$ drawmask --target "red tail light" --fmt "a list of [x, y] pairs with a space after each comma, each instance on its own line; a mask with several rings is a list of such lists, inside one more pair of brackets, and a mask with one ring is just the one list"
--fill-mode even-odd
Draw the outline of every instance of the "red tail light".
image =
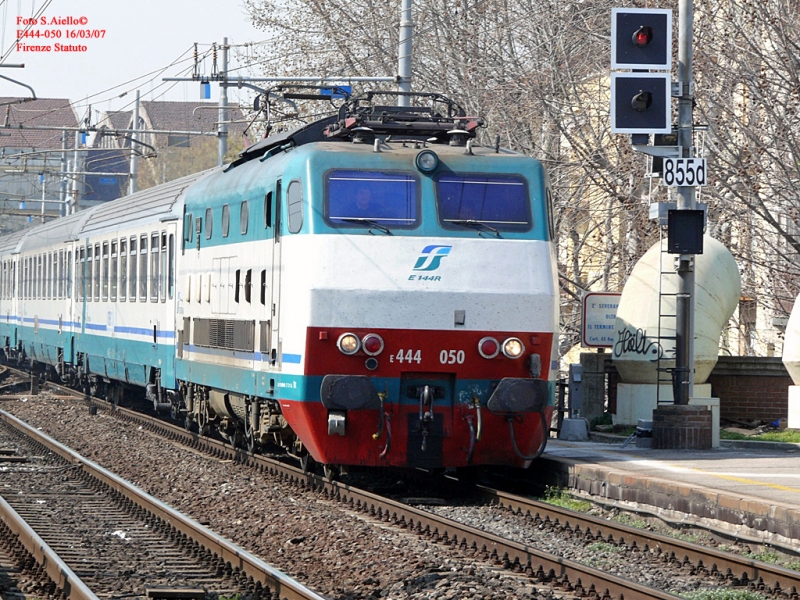
[[384, 342], [382, 338], [376, 334], [367, 334], [362, 341], [362, 347], [365, 353], [371, 356], [379, 355], [384, 349]]
[[486, 337], [481, 339], [478, 345], [479, 354], [485, 358], [490, 359], [496, 357], [500, 350], [500, 345], [497, 340], [491, 337]]

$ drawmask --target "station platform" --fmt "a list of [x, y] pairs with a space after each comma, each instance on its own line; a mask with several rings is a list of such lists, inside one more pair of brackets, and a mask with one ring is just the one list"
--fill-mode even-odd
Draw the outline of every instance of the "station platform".
[[800, 444], [757, 442], [723, 442], [721, 448], [706, 450], [656, 450], [636, 446], [635, 440], [622, 449], [623, 438], [614, 443], [549, 440], [543, 457], [531, 468], [549, 471], [545, 476], [551, 483], [589, 495], [596, 501], [629, 510], [653, 514], [667, 521], [710, 528], [745, 541], [772, 544], [796, 551], [800, 544]]

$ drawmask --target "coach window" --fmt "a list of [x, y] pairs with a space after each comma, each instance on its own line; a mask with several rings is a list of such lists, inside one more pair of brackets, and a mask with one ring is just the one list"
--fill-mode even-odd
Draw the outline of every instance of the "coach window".
[[247, 201], [242, 201], [240, 207], [240, 231], [241, 235], [246, 235], [248, 230], [249, 210]]
[[261, 275], [260, 300], [261, 305], [266, 305], [267, 286], [266, 277], [266, 270], [261, 270]]
[[129, 251], [130, 263], [129, 292], [128, 297], [131, 302], [135, 302], [137, 293], [137, 241], [136, 237], [131, 237]]
[[86, 256], [86, 300], [90, 302], [93, 300], [93, 283], [94, 279], [93, 274], [93, 250], [92, 246], [88, 246]]
[[266, 194], [264, 202], [264, 224], [265, 228], [269, 228], [271, 225], [272, 217], [271, 219], [272, 207], [271, 209], [272, 201], [272, 193], [271, 191]]
[[235, 278], [234, 299], [235, 303], [239, 303], [240, 299], [241, 279], [241, 270], [237, 269], [235, 272]]
[[45, 254], [45, 293], [44, 295], [45, 299], [49, 299], [53, 298], [53, 270], [52, 253]]
[[230, 218], [230, 209], [228, 204], [224, 204], [222, 209], [221, 232], [223, 238], [227, 238], [229, 234]]
[[151, 234], [150, 257], [150, 302], [157, 302], [159, 294], [159, 281], [158, 277], [159, 273], [159, 235], [157, 233]]
[[120, 278], [119, 287], [119, 301], [126, 301], [127, 283], [127, 270], [128, 266], [127, 243], [127, 239], [121, 239], [119, 243], [119, 274]]
[[58, 263], [57, 292], [57, 296], [60, 300], [64, 298], [64, 293], [66, 272], [65, 263], [65, 253], [63, 250], [59, 250], [58, 254], [58, 258], [57, 265]]
[[102, 247], [102, 301], [108, 301], [109, 297], [109, 242], [103, 242]]
[[94, 301], [100, 302], [101, 286], [101, 272], [100, 268], [101, 264], [100, 245], [99, 243], [94, 246], [94, 265], [93, 269], [94, 281], [93, 285], [94, 293]]
[[212, 234], [212, 228], [213, 224], [212, 213], [212, 209], [207, 207], [205, 215], [205, 238], [210, 241]]
[[161, 234], [161, 249], [160, 258], [159, 281], [160, 298], [162, 302], [166, 302], [167, 288], [167, 281], [165, 281], [168, 276], [167, 270], [168, 266], [167, 243], [167, 235], [163, 231]]
[[292, 181], [289, 185], [287, 191], [288, 219], [288, 226], [290, 233], [297, 233], [301, 230], [303, 223], [303, 200], [302, 187], [300, 181]]
[[139, 251], [139, 271], [138, 275], [139, 279], [139, 300], [143, 302], [147, 301], [147, 236], [143, 234], [140, 238]]
[[[184, 216], [184, 224], [183, 241], [190, 243], [193, 241], [193, 228], [194, 222], [192, 213], [185, 213]], [[184, 248], [186, 245], [184, 243]]]
[[78, 253], [76, 253], [76, 273], [78, 285], [76, 291], [78, 300], [82, 302], [85, 296], [85, 248], [80, 248]]
[[42, 296], [43, 281], [42, 274], [42, 256], [40, 255], [36, 257], [36, 267], [34, 275], [36, 280], [35, 285], [35, 291], [36, 289], [35, 298], [39, 300]]
[[247, 303], [251, 303], [251, 297], [252, 275], [252, 269], [248, 269], [246, 274], [245, 281], [245, 299]]
[[111, 253], [110, 276], [110, 301], [116, 301], [117, 297], [118, 264], [117, 247], [118, 247], [116, 240], [111, 242]]
[[169, 256], [168, 263], [169, 261], [168, 293], [169, 299], [174, 299], [175, 279], [175, 245], [174, 234], [169, 234], [169, 243], [168, 248]]
[[67, 250], [66, 257], [67, 272], [66, 289], [66, 297], [72, 299], [73, 281], [73, 273], [72, 252]]
[[61, 289], [63, 286], [61, 282], [62, 273], [61, 264], [62, 257], [59, 255], [64, 253], [54, 251], [52, 255], [53, 280], [52, 296], [55, 299], [61, 299]]

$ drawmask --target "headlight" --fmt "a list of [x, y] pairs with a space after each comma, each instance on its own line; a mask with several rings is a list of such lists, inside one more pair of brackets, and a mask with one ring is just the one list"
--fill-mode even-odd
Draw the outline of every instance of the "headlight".
[[502, 349], [503, 353], [506, 357], [514, 359], [520, 357], [524, 351], [524, 346], [522, 342], [517, 338], [508, 338], [503, 344]]
[[362, 346], [366, 354], [373, 356], [380, 354], [384, 348], [384, 343], [381, 337], [376, 334], [367, 334], [362, 341]]
[[359, 351], [360, 346], [360, 342], [357, 336], [351, 333], [344, 333], [339, 338], [337, 342], [337, 346], [341, 352], [347, 355], [352, 355]]
[[419, 170], [425, 173], [429, 173], [435, 170], [438, 165], [439, 161], [438, 157], [435, 152], [428, 150], [424, 150], [418, 154], [416, 158], [416, 165]]
[[500, 351], [500, 346], [496, 339], [490, 337], [486, 337], [481, 339], [478, 346], [479, 353], [485, 358], [490, 359], [496, 357]]

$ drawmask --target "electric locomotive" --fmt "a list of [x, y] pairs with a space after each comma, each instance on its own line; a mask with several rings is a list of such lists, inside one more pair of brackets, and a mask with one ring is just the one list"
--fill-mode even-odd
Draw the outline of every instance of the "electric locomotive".
[[183, 292], [176, 373], [189, 419], [203, 428], [215, 422], [231, 436], [241, 435], [249, 446], [275, 440], [302, 458], [330, 465], [450, 467], [484, 464], [527, 465], [545, 446], [553, 406], [558, 302], [549, 183], [540, 162], [520, 154], [473, 144], [480, 120], [466, 116], [454, 103], [433, 94], [434, 108], [373, 106], [371, 94], [344, 105], [339, 114], [254, 145], [229, 167], [191, 187], [185, 199], [184, 248], [179, 276]]
[[[8, 358], [31, 358], [52, 366], [59, 376], [85, 382], [119, 400], [123, 389], [143, 389], [151, 403], [204, 434], [215, 429], [233, 443], [253, 448], [272, 441], [285, 447], [307, 467], [313, 460], [331, 468], [349, 465], [443, 468], [493, 464], [526, 467], [545, 447], [553, 409], [557, 353], [558, 295], [550, 186], [545, 171], [536, 159], [474, 142], [481, 122], [438, 94], [417, 94], [420, 107], [381, 106], [372, 93], [345, 102], [338, 114], [265, 139], [245, 150], [233, 164], [125, 198], [66, 220], [58, 237], [41, 234], [58, 227], [52, 223], [0, 248], [0, 260], [10, 269], [4, 285], [28, 290], [19, 307], [0, 298], [6, 319], [0, 330]], [[35, 238], [55, 245], [49, 252], [26, 248]], [[69, 306], [66, 331], [59, 315]], [[44, 272], [36, 258], [44, 255]]]

